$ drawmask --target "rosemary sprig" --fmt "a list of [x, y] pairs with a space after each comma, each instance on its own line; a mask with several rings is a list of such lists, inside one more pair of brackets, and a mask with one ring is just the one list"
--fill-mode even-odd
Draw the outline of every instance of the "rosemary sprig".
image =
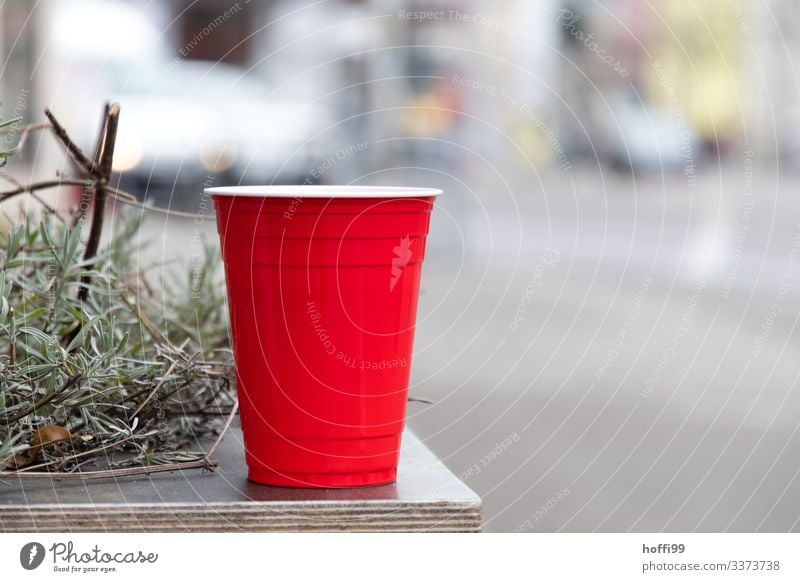
[[[106, 195], [125, 203], [136, 198], [109, 186], [119, 105], [107, 105], [94, 160], [85, 157], [50, 111], [45, 112], [50, 124], [26, 125], [15, 149], [0, 152], [0, 163], [20, 149], [29, 131], [49, 129], [75, 161], [80, 176], [22, 185], [3, 175], [15, 188], [0, 193], [0, 202], [27, 192], [48, 212], [42, 219], [22, 214], [10, 232], [0, 234], [0, 296], [0, 476], [95, 478], [189, 468], [213, 468], [216, 464], [210, 457], [236, 413], [222, 288], [219, 283], [219, 254], [209, 246], [202, 264], [192, 264], [192, 273], [165, 284], [165, 295], [155, 296], [146, 275], [130, 258], [136, 256], [141, 218], [123, 217], [112, 240], [103, 248], [99, 243], [104, 220], [103, 205]], [[35, 192], [67, 184], [84, 186], [82, 203], [69, 221], [40, 199]], [[184, 450], [196, 444], [198, 438], [215, 432], [220, 436], [208, 452]], [[90, 205], [93, 209], [86, 241], [78, 227]]]
[[[149, 286], [129, 258], [138, 235], [138, 221], [131, 221], [105, 248], [89, 261], [84, 260], [79, 232], [47, 215], [41, 222], [27, 215], [8, 234], [5, 248], [0, 254], [0, 469], [19, 467], [14, 458], [26, 450], [39, 427], [62, 426], [74, 436], [69, 442], [43, 448], [36, 462], [66, 472], [96, 452], [98, 466], [139, 465], [198, 460], [197, 454], [179, 451], [220, 426], [221, 417], [192, 420], [186, 415], [205, 410], [229, 411], [233, 404], [222, 293], [213, 282], [216, 262], [211, 254], [191, 278], [171, 282], [166, 302], [148, 292]], [[92, 276], [83, 299], [78, 294], [88, 272]], [[64, 342], [78, 321], [81, 330]]]

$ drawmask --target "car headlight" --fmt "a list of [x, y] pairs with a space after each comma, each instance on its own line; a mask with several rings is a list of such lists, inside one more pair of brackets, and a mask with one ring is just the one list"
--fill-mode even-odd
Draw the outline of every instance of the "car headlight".
[[123, 172], [131, 170], [138, 166], [142, 159], [143, 151], [141, 140], [137, 139], [129, 138], [118, 141], [115, 147], [114, 155], [112, 165], [112, 170], [116, 172]]
[[226, 171], [234, 165], [237, 153], [235, 147], [231, 146], [227, 146], [220, 149], [216, 148], [203, 150], [200, 154], [200, 159], [201, 163], [206, 170], [213, 173]]

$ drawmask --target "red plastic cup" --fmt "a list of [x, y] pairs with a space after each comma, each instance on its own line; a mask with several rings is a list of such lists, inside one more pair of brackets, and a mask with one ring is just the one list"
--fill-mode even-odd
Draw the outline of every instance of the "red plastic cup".
[[361, 487], [394, 482], [404, 422], [422, 261], [434, 198], [442, 191], [433, 189], [348, 186], [248, 186], [205, 189], [214, 202], [226, 276], [241, 418], [249, 480], [264, 484], [289, 487]]

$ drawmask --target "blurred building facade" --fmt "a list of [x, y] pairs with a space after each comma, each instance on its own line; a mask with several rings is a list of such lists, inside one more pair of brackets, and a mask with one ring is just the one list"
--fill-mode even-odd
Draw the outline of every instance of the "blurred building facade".
[[[699, 4], [681, 0], [664, 1], [655, 9], [634, 0], [615, 0], [601, 4], [580, 0], [516, 1], [489, 3], [466, 0], [331, 0], [327, 2], [199, 0], [188, 7], [164, 0], [143, 6], [135, 2], [78, 0], [66, 12], [57, 0], [35, 3], [11, 0], [1, 7], [2, 96], [6, 118], [23, 99], [26, 119], [37, 119], [44, 104], [56, 105], [69, 124], [96, 119], [96, 107], [105, 97], [104, 75], [133, 74], [143, 61], [205, 60], [232, 63], [270, 83], [273, 95], [325, 104], [346, 142], [360, 143], [369, 136], [414, 137], [376, 148], [359, 158], [362, 169], [379, 167], [388, 157], [427, 158], [452, 165], [452, 144], [509, 149], [509, 141], [519, 147], [519, 154], [510, 153], [510, 163], [556, 164], [585, 157], [624, 158], [620, 143], [640, 144], [639, 150], [669, 150], [675, 139], [676, 116], [683, 118], [704, 154], [723, 155], [741, 143], [790, 158], [800, 155], [800, 111], [793, 57], [800, 55], [799, 5], [791, 0], [778, 0], [762, 11], [737, 0], [712, 0]], [[477, 123], [493, 126], [476, 145], [464, 128]]]

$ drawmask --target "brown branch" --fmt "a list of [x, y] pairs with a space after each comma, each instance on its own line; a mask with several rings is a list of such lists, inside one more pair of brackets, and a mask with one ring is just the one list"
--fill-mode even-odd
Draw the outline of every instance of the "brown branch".
[[407, 400], [409, 402], [416, 402], [426, 404], [434, 404], [434, 401], [427, 399], [419, 397], [408, 397]]
[[[37, 201], [47, 212], [55, 216], [64, 222], [64, 218], [51, 206], [42, 199], [35, 191], [28, 192], [33, 199]], [[22, 183], [13, 177], [8, 175], [1, 175], [0, 179], [4, 180], [16, 186], [25, 188]]]
[[75, 228], [83, 219], [92, 202], [96, 196], [96, 184], [99, 172], [99, 162], [103, 144], [108, 130], [108, 125], [110, 106], [107, 102], [105, 105], [98, 137], [95, 149], [94, 159], [91, 163], [91, 171], [87, 172], [88, 176], [91, 178], [91, 182], [87, 183], [81, 198], [81, 203], [72, 220], [72, 228]]
[[101, 183], [104, 185], [108, 183], [111, 174], [113, 157], [118, 125], [120, 109], [119, 103], [115, 102], [108, 107], [106, 115], [107, 121], [107, 129], [104, 136], [99, 154], [99, 170]]
[[[110, 178], [120, 110], [119, 103], [114, 103], [106, 108], [106, 113], [103, 126], [105, 130], [98, 145], [98, 149], [95, 164], [100, 167], [94, 189], [94, 204], [90, 231], [84, 251], [83, 257], [84, 263], [94, 258], [99, 247], [103, 224], [106, 198], [106, 185]], [[78, 297], [79, 301], [85, 301], [88, 295], [91, 277], [87, 274], [82, 277]], [[86, 265], [87, 270], [92, 267]]]
[[[83, 218], [90, 202], [93, 202], [92, 215], [90, 230], [84, 250], [83, 258], [84, 264], [84, 274], [81, 279], [77, 297], [80, 303], [87, 300], [91, 278], [88, 272], [93, 266], [88, 262], [97, 255], [102, 233], [106, 199], [106, 186], [110, 178], [120, 110], [119, 103], [110, 104], [106, 104], [94, 161], [90, 167], [91, 171], [86, 172], [94, 181], [87, 185], [82, 195], [81, 204], [72, 222], [73, 228], [77, 226]], [[62, 340], [67, 346], [80, 331], [82, 326], [79, 322]]]
[[122, 203], [149, 211], [155, 212], [166, 215], [176, 217], [193, 218], [197, 218], [197, 214], [184, 212], [143, 204], [136, 199], [133, 195], [115, 188], [107, 187], [106, 192], [108, 196]]
[[74, 479], [82, 480], [141, 475], [147, 475], [156, 473], [176, 471], [198, 468], [213, 469], [218, 466], [219, 462], [204, 457], [204, 458], [194, 461], [179, 462], [160, 465], [152, 465], [120, 469], [115, 469], [81, 472], [26, 472], [4, 471], [0, 472], [0, 477], [7, 477], [61, 479]]
[[31, 193], [34, 191], [67, 185], [83, 186], [86, 182], [70, 179], [58, 179], [56, 180], [49, 180], [21, 186], [11, 190], [0, 192], [0, 203], [1, 203], [14, 196], [25, 193]]
[[118, 201], [125, 203], [130, 203], [134, 204], [139, 203], [137, 199], [134, 195], [124, 191], [108, 186], [106, 189], [108, 195]]
[[47, 107], [44, 112], [52, 127], [55, 136], [59, 139], [76, 162], [80, 166], [89, 174], [93, 174], [97, 171], [96, 164], [90, 160], [76, 144], [71, 139], [64, 128]]

